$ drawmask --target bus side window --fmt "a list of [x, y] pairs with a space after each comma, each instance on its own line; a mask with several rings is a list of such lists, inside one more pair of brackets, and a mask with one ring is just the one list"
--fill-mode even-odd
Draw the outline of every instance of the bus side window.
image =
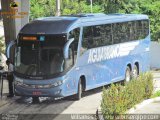
[[143, 26], [143, 30], [144, 38], [148, 36], [149, 32], [149, 21], [147, 20], [143, 20], [142, 22]]
[[99, 47], [107, 45], [111, 45], [112, 43], [112, 39], [111, 28], [111, 24], [107, 24], [105, 25], [101, 25], [93, 26], [93, 34], [94, 32], [93, 37], [93, 43], [94, 41], [93, 47]]
[[134, 21], [132, 21], [132, 35], [131, 33], [132, 37], [131, 40], [136, 40], [136, 22]]
[[121, 35], [120, 33], [121, 37], [120, 35], [121, 40], [119, 41], [124, 42], [126, 42], [128, 38], [128, 34], [127, 36], [128, 32], [127, 30], [128, 26], [127, 28], [127, 23], [121, 23]]
[[92, 26], [87, 26], [89, 27], [84, 27], [83, 32], [83, 36], [82, 45], [83, 49], [87, 49], [85, 50], [92, 48], [93, 44], [93, 30]]
[[138, 20], [140, 21], [136, 21], [136, 30], [137, 28], [136, 35], [136, 40], [144, 39], [146, 36], [147, 38], [147, 36], [149, 33], [149, 21], [147, 20]]
[[111, 45], [112, 43], [112, 37], [111, 24], [104, 24], [102, 25], [88, 26], [83, 28], [83, 35], [81, 55], [87, 50], [93, 48], [99, 47], [107, 45]]
[[73, 66], [74, 64], [74, 59], [73, 55], [74, 57], [72, 46], [72, 44], [69, 48], [69, 56], [67, 60], [66, 58], [65, 65], [65, 69], [67, 69]]
[[113, 44], [116, 44], [121, 43], [121, 37], [120, 39], [121, 33], [121, 28], [122, 30], [121, 23], [115, 23], [113, 24], [112, 24], [113, 38]]
[[93, 48], [103, 46], [104, 42], [103, 44], [104, 39], [102, 38], [103, 34], [103, 29], [104, 29], [103, 25], [95, 25], [97, 26], [93, 26], [93, 40], [91, 41], [95, 42], [93, 44]]
[[77, 28], [69, 32], [69, 39], [72, 38], [74, 38], [74, 40], [71, 44], [70, 47], [70, 51], [68, 52], [71, 52], [72, 50], [73, 54], [73, 60], [74, 58], [73, 63], [74, 64], [76, 62], [77, 56], [78, 45], [80, 32], [80, 28]]
[[136, 22], [137, 32], [137, 40], [143, 39], [144, 38], [143, 31], [143, 26], [142, 21], [138, 21]]
[[121, 40], [121, 43], [130, 41], [134, 39], [134, 33], [133, 35], [134, 30], [133, 32], [133, 26], [131, 21], [123, 23], [122, 24], [124, 28], [123, 35], [124, 39]]
[[112, 35], [111, 24], [107, 24], [103, 26], [104, 28], [104, 33], [105, 31], [104, 36], [104, 45], [112, 45]]

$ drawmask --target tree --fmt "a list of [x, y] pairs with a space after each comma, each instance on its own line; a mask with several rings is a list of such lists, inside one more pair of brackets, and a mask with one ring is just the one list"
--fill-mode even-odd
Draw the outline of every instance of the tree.
[[[91, 11], [90, 5], [87, 4], [86, 1], [72, 0], [72, 3], [71, 0], [63, 0], [62, 7], [62, 9], [61, 10], [63, 15], [73, 14], [84, 13], [90, 13]], [[94, 13], [101, 12], [102, 12], [101, 7], [95, 4], [93, 6], [93, 11]]]
[[5, 53], [5, 43], [4, 36], [0, 37], [0, 53]]
[[[32, 20], [39, 17], [54, 16], [56, 12], [56, 4], [55, 0], [31, 0], [30, 19], [31, 20]], [[91, 9], [90, 11], [90, 4], [87, 3], [86, 0], [61, 0], [61, 13], [62, 15], [66, 15], [82, 13], [90, 13]], [[94, 4], [93, 5], [93, 12], [95, 13], [99, 12], [103, 12], [103, 10], [100, 5]]]
[[101, 7], [104, 7], [104, 12], [107, 13], [132, 13], [145, 14], [149, 16], [150, 20], [151, 36], [152, 40], [155, 41], [159, 41], [160, 39], [160, 10], [159, 5], [160, 7], [160, 1], [158, 0], [146, 0], [148, 1], [144, 0], [101, 0], [99, 1], [103, 1], [105, 2], [101, 4]]
[[104, 5], [102, 4], [104, 8], [104, 12], [107, 13], [118, 13], [118, 12], [124, 3], [124, 1], [122, 0], [102, 0], [104, 1]]
[[144, 14], [145, 14], [149, 15], [150, 21], [151, 34], [152, 40], [157, 41], [159, 41], [160, 39], [160, 15], [159, 17], [160, 13], [160, 7], [159, 9], [160, 4], [160, 1], [158, 0], [150, 0], [146, 2], [145, 0], [140, 1], [142, 2], [140, 6], [141, 8], [140, 12]]
[[30, 12], [30, 20], [32, 20], [36, 18], [50, 16], [54, 16], [55, 14], [55, 12], [56, 8], [55, 3], [56, 5], [55, 0], [31, 0], [30, 5], [31, 5]]
[[[115, 0], [93, 0], [93, 12], [96, 13], [101, 12], [109, 14], [112, 13], [132, 13], [145, 14], [149, 15], [150, 20], [151, 36], [152, 40], [156, 41], [159, 40], [160, 40], [160, 10], [159, 5], [160, 7], [160, 1], [158, 0]], [[30, 19], [32, 20], [39, 17], [52, 16], [54, 16], [56, 12], [56, 4], [55, 0], [31, 0], [31, 8]], [[61, 11], [62, 15], [76, 14], [81, 13], [90, 13], [90, 0], [61, 0]]]

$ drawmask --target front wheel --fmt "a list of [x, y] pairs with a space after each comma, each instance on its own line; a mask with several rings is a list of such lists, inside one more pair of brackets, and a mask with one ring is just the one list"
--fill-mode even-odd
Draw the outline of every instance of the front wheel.
[[78, 87], [78, 92], [75, 97], [77, 99], [75, 100], [80, 100], [82, 97], [82, 85], [81, 80], [79, 80]]
[[125, 82], [129, 82], [131, 79], [131, 71], [129, 67], [127, 66], [125, 74]]

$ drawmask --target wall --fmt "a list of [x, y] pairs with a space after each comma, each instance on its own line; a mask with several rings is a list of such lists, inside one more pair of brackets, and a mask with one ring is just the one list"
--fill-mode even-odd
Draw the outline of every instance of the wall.
[[156, 42], [151, 42], [150, 51], [150, 67], [153, 69], [160, 69], [160, 43]]

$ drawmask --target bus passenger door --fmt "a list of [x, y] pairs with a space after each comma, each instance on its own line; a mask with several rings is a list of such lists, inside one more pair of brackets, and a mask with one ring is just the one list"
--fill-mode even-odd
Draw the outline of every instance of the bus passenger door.
[[70, 69], [68, 73], [67, 74], [68, 78], [67, 85], [67, 89], [70, 94], [72, 94], [76, 92], [77, 92], [77, 90], [76, 86], [78, 82], [79, 78], [77, 78], [78, 73], [77, 72], [75, 69], [76, 68], [78, 49], [78, 45], [80, 32], [80, 28], [76, 28], [76, 29], [70, 31], [68, 35], [68, 40], [69, 38], [68, 45], [67, 47], [67, 43], [65, 46], [67, 51], [68, 52], [64, 51], [66, 62], [65, 64], [67, 69], [69, 68]]

